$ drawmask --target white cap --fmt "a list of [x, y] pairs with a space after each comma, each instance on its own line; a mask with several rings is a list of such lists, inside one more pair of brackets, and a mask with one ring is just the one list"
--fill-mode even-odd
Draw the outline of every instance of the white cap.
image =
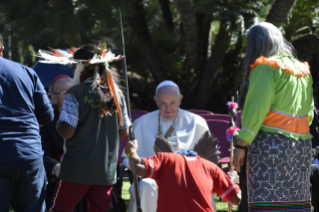
[[161, 88], [163, 87], [170, 86], [174, 87], [178, 89], [179, 89], [178, 85], [172, 81], [167, 80], [162, 82], [157, 86], [156, 91]]

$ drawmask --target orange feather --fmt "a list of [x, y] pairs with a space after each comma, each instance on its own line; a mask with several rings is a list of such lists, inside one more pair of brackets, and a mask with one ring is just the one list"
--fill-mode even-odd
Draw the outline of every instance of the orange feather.
[[54, 49], [49, 47], [53, 52], [54, 50], [54, 54], [52, 54], [58, 57], [64, 57], [66, 56], [62, 54], [58, 52], [58, 51]]
[[109, 72], [107, 78], [107, 83], [113, 95], [113, 97], [118, 113], [120, 121], [121, 126], [123, 127], [124, 124], [123, 121], [122, 113], [121, 108], [119, 104], [119, 102], [116, 95], [116, 91], [115, 89], [113, 80], [111, 72]]

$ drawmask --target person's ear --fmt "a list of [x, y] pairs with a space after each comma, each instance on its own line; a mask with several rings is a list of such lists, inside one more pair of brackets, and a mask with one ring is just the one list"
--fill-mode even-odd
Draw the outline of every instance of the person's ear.
[[179, 100], [179, 107], [181, 105], [183, 97], [183, 95], [180, 95]]
[[157, 99], [155, 95], [153, 98], [156, 104], [157, 104]]

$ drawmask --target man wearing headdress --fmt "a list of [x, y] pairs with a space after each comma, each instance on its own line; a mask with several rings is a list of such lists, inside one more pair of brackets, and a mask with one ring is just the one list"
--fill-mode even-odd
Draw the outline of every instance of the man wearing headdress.
[[[0, 57], [0, 211], [9, 211], [9, 202], [15, 211], [31, 211], [44, 212], [46, 207], [45, 202], [46, 180], [46, 176], [42, 158], [43, 152], [41, 146], [41, 138], [39, 134], [39, 126], [49, 124], [53, 119], [53, 109], [42, 84], [35, 71], [22, 65]], [[0, 54], [2, 57], [3, 43], [0, 35]]]
[[[107, 54], [107, 50], [91, 45], [85, 45], [75, 51], [71, 62], [79, 62], [75, 71], [75, 75], [71, 83], [73, 86], [67, 92], [65, 96], [57, 128], [60, 135], [66, 139], [65, 146], [65, 151], [61, 160], [59, 177], [60, 181], [57, 186], [52, 205], [49, 211], [71, 211], [74, 207], [83, 197], [86, 193], [89, 211], [103, 211], [107, 212], [110, 208], [112, 196], [112, 185], [116, 183], [116, 175], [119, 145], [119, 138], [127, 136], [130, 122], [126, 112], [126, 107], [123, 95], [117, 84], [115, 73], [110, 69], [106, 63], [108, 58], [113, 56]], [[50, 59], [50, 57], [46, 57], [40, 52], [44, 58]], [[60, 60], [58, 57], [53, 60]], [[64, 58], [66, 62], [69, 59]]]
[[[143, 116], [134, 121], [133, 128], [134, 128], [135, 136], [139, 146], [137, 153], [140, 157], [146, 157], [146, 158], [154, 156], [154, 143], [156, 136], [161, 135], [166, 138], [174, 151], [177, 151], [183, 149], [193, 149], [196, 143], [205, 132], [210, 131], [206, 122], [202, 117], [195, 114], [179, 108], [183, 97], [180, 93], [178, 85], [171, 81], [164, 81], [157, 86], [155, 96], [154, 98], [159, 109]], [[153, 179], [145, 178], [140, 181], [140, 192], [141, 206], [143, 211], [151, 212], [155, 212], [157, 207], [158, 188], [156, 183]], [[136, 205], [134, 193], [134, 186], [131, 186], [130, 190], [131, 196], [129, 208], [129, 212], [136, 211]], [[127, 155], [123, 154], [124, 159], [123, 164], [127, 167], [129, 167]]]
[[[67, 91], [70, 87], [71, 77], [67, 75], [59, 75], [53, 79], [50, 85], [49, 90], [49, 94], [51, 97], [53, 104], [57, 107], [54, 107], [54, 120], [49, 124], [45, 126], [40, 128], [40, 132], [42, 143], [42, 147], [44, 152], [43, 159], [45, 169], [48, 181], [47, 185], [46, 196], [46, 202], [47, 210], [49, 210], [51, 201], [53, 197], [56, 185], [58, 182], [57, 178], [60, 170], [60, 160], [64, 152], [63, 148], [64, 144], [64, 140], [58, 133], [56, 129], [56, 124], [59, 119], [60, 112], [62, 108], [64, 97]], [[74, 212], [83, 212], [87, 210], [86, 198], [82, 198], [84, 199], [78, 203], [74, 209]]]

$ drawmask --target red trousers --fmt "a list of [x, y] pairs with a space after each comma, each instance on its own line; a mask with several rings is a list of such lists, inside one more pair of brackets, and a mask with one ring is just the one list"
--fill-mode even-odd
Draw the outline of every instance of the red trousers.
[[49, 212], [73, 212], [73, 209], [76, 205], [84, 196], [86, 193], [88, 208], [88, 212], [108, 212], [110, 208], [112, 199], [112, 193], [113, 185], [91, 185], [75, 183], [70, 182], [61, 180], [57, 183], [55, 190], [55, 194], [52, 200], [51, 206]]

